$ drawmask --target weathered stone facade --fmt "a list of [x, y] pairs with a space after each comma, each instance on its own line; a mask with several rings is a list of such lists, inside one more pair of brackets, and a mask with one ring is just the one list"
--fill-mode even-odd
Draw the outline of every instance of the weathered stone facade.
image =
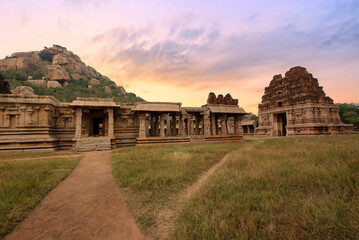
[[[36, 150], [51, 151], [62, 149], [74, 149], [79, 151], [102, 150], [107, 150], [119, 147], [132, 146], [139, 144], [176, 144], [239, 141], [243, 139], [241, 124], [241, 117], [247, 113], [237, 105], [228, 97], [224, 104], [213, 103], [194, 108], [181, 107], [181, 103], [145, 102], [131, 104], [125, 103], [116, 103], [112, 99], [90, 98], [78, 98], [70, 103], [61, 103], [51, 96], [24, 96], [13, 94], [0, 94], [0, 151], [32, 151]], [[230, 118], [234, 123], [233, 130], [227, 123]]]
[[265, 90], [258, 112], [259, 120], [259, 126], [256, 130], [257, 135], [277, 136], [296, 135], [331, 134], [347, 133], [351, 131], [352, 125], [342, 124], [339, 114], [339, 108], [334, 104], [332, 99], [325, 94], [317, 79], [313, 78], [312, 74], [308, 73], [306, 69], [302, 67], [294, 67], [287, 72], [283, 78], [282, 75], [275, 75], [269, 85]]

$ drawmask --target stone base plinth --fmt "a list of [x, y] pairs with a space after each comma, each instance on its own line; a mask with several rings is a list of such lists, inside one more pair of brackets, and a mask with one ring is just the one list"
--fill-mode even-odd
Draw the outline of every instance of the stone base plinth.
[[243, 136], [239, 135], [213, 135], [209, 136], [206, 136], [205, 141], [207, 143], [222, 143], [231, 142], [244, 141], [244, 140]]
[[89, 137], [85, 138], [75, 139], [75, 143], [74, 148], [75, 151], [83, 152], [90, 151], [100, 151], [111, 150], [111, 138], [107, 137]]
[[145, 138], [137, 138], [137, 145], [155, 145], [159, 144], [164, 145], [183, 144], [189, 144], [190, 142], [190, 137], [149, 137]]

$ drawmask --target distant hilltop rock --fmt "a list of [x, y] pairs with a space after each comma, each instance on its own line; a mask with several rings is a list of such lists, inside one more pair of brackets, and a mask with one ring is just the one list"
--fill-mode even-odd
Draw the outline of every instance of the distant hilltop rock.
[[[0, 60], [0, 70], [4, 71], [8, 70], [19, 71], [21, 70], [25, 73], [26, 77], [32, 84], [49, 87], [60, 87], [67, 86], [70, 81], [89, 80], [94, 79], [99, 81], [101, 79], [107, 82], [111, 82], [113, 86], [117, 87], [116, 83], [107, 77], [102, 75], [93, 68], [82, 62], [79, 56], [59, 45], [54, 45], [49, 48], [45, 47], [42, 51], [20, 52], [14, 53], [4, 59]], [[122, 92], [126, 93], [125, 88], [120, 87]], [[45, 80], [49, 83], [44, 84]], [[41, 80], [43, 81], [36, 81]]]
[[49, 95], [53, 96], [58, 100], [64, 102], [71, 102], [77, 97], [111, 98], [117, 102], [129, 102], [129, 103], [145, 101], [133, 93], [128, 92], [121, 86], [117, 86], [117, 84], [107, 77], [98, 72], [93, 68], [82, 62], [79, 56], [59, 45], [54, 45], [51, 47], [44, 47], [42, 51], [20, 52], [14, 53], [0, 60], [0, 73], [4, 79], [8, 81], [12, 90], [20, 86], [26, 86], [31, 88], [20, 88], [16, 90], [16, 94], [22, 94], [28, 96], [32, 94], [39, 95]]

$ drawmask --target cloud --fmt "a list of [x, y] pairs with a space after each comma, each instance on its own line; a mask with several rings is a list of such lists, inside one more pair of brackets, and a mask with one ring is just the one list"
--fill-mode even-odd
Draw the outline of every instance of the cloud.
[[[329, 6], [324, 17], [310, 25], [302, 23], [295, 14], [292, 18], [287, 19], [286, 23], [261, 32], [238, 32], [224, 33], [216, 24], [198, 20], [195, 15], [188, 13], [188, 18], [182, 16], [167, 22], [153, 23], [140, 27], [119, 27], [93, 37], [91, 43], [102, 45], [103, 61], [114, 66], [120, 78], [129, 81], [155, 81], [178, 86], [188, 86], [192, 84], [196, 89], [202, 89], [207, 86], [218, 87], [224, 84], [239, 84], [244, 83], [258, 73], [258, 69], [278, 68], [278, 66], [285, 66], [288, 70], [290, 66], [302, 65], [306, 66], [316, 62], [345, 60], [358, 58], [359, 32], [358, 8], [355, 2], [341, 4], [338, 12], [337, 5]], [[247, 20], [251, 22], [257, 19], [257, 15], [253, 15]]]

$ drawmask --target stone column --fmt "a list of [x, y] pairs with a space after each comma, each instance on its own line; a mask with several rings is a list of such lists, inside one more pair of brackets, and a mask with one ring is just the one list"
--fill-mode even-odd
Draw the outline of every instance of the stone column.
[[146, 114], [144, 112], [140, 112], [142, 113], [139, 113], [139, 138], [146, 138], [146, 127], [148, 130], [148, 127], [146, 123]]
[[209, 113], [207, 113], [203, 115], [203, 134], [206, 135], [210, 135], [210, 126]]
[[188, 118], [186, 119], [184, 119], [184, 129], [185, 135], [189, 135], [188, 132]]
[[192, 115], [189, 115], [189, 124], [188, 122], [189, 128], [189, 135], [193, 135], [194, 133], [194, 128], [193, 124], [194, 126], [193, 122]]
[[195, 135], [199, 135], [199, 118], [197, 114], [195, 116]]
[[154, 128], [154, 136], [159, 136], [159, 117], [157, 113], [155, 115], [154, 121], [155, 119]]
[[167, 128], [166, 135], [168, 136], [172, 136], [171, 131], [171, 118], [169, 113], [166, 118], [166, 122]]
[[165, 130], [164, 132], [165, 124], [165, 118], [166, 116], [163, 112], [160, 116], [160, 137], [165, 137]]
[[150, 120], [147, 120], [147, 117], [145, 113], [145, 132], [147, 137], [150, 136], [149, 127], [151, 125], [150, 123], [151, 117]]
[[216, 130], [217, 132], [217, 124], [216, 117], [214, 113], [211, 113], [211, 125], [212, 135], [216, 135], [217, 134]]
[[108, 137], [113, 138], [114, 136], [114, 109], [112, 108], [108, 108], [107, 113], [108, 111]]
[[154, 136], [155, 134], [155, 132], [154, 128], [155, 130], [155, 125], [154, 114], [152, 113], [150, 113], [150, 124], [151, 128], [150, 132], [150, 136]]
[[81, 138], [82, 130], [82, 110], [79, 106], [76, 110], [76, 125], [75, 138]]
[[172, 132], [172, 136], [176, 136], [177, 135], [176, 130], [176, 115], [174, 112], [172, 115], [171, 128]]
[[227, 116], [224, 114], [222, 114], [221, 117], [221, 135], [227, 135], [227, 131], [226, 120]]
[[5, 121], [4, 116], [5, 107], [0, 107], [0, 126], [4, 126]]
[[20, 113], [19, 119], [20, 117], [19, 121], [19, 125], [25, 126], [26, 124], [26, 106], [21, 106], [20, 108], [19, 115]]
[[184, 125], [185, 127], [184, 119], [184, 115], [181, 113], [179, 116], [179, 134], [177, 135], [181, 136], [185, 136], [185, 132]]

